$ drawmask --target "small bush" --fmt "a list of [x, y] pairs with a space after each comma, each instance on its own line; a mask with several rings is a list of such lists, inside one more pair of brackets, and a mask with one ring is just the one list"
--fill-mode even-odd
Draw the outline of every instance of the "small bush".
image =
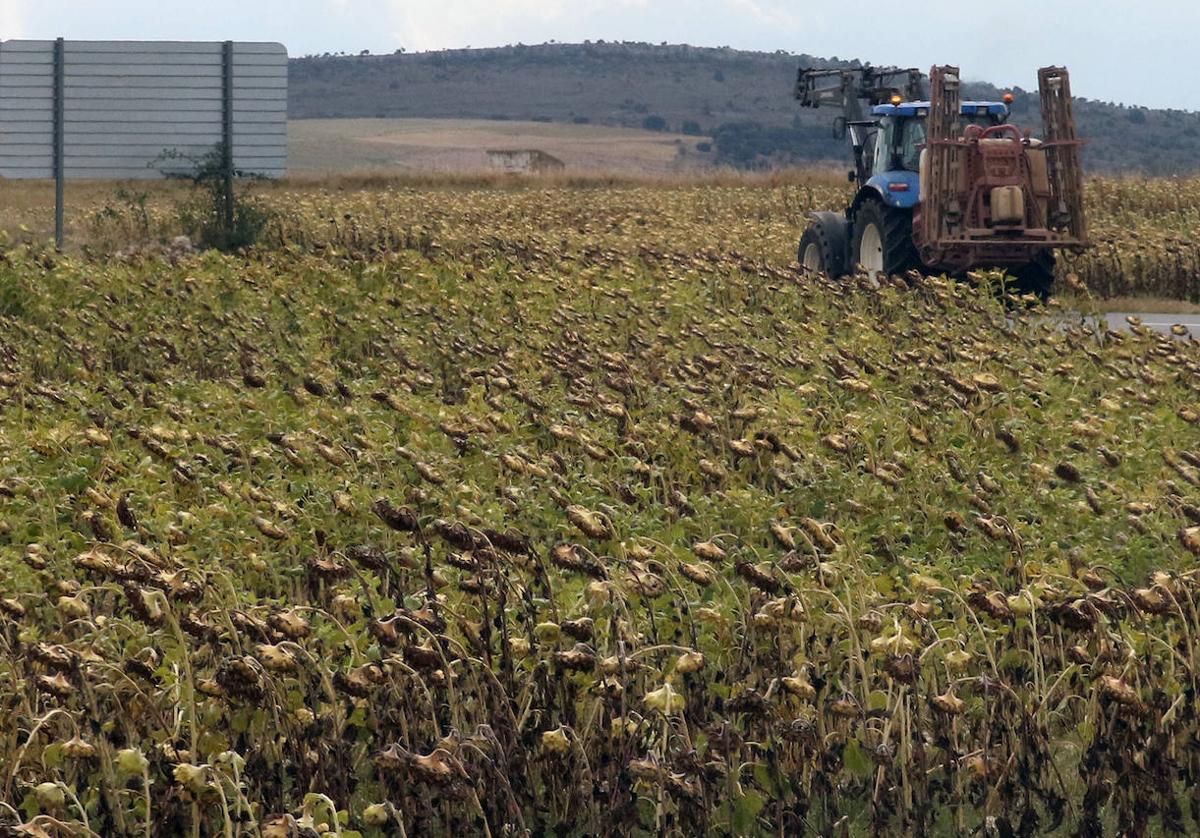
[[180, 204], [177, 210], [177, 218], [181, 229], [198, 249], [214, 249], [226, 252], [239, 250], [256, 244], [272, 218], [272, 213], [258, 201], [244, 197], [236, 202], [232, 226], [227, 229], [221, 216], [209, 196], [197, 195], [193, 199]]
[[[226, 170], [223, 145], [219, 143], [198, 160], [176, 152], [165, 152], [161, 159], [191, 161], [192, 169], [188, 172], [163, 172], [168, 178], [188, 180], [196, 187], [194, 196], [177, 207], [179, 226], [195, 245], [203, 249], [216, 249], [222, 251], [233, 251], [248, 247], [256, 243], [272, 217], [271, 211], [256, 200], [225, 194]], [[236, 180], [265, 180], [263, 176], [235, 169], [231, 174]], [[232, 208], [227, 207], [227, 200], [233, 200]]]
[[665, 119], [658, 115], [650, 115], [645, 118], [642, 123], [642, 127], [647, 130], [654, 131], [665, 131], [668, 127]]

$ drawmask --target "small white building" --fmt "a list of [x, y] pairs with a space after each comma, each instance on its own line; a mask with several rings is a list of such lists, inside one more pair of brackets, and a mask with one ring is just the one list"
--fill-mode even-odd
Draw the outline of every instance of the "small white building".
[[510, 150], [487, 150], [488, 163], [492, 169], [506, 173], [517, 174], [537, 174], [565, 170], [565, 164], [557, 158], [540, 150], [532, 149], [514, 149]]

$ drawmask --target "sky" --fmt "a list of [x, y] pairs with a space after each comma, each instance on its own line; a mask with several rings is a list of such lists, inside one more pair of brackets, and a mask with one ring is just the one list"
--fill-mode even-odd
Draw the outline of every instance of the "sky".
[[[336, 51], [385, 53], [551, 41], [616, 40], [681, 43], [848, 58], [927, 69], [933, 63], [959, 64], [965, 78], [1036, 89], [1036, 69], [1049, 63], [1069, 66], [1075, 95], [1127, 104], [1200, 110], [1200, 86], [1194, 82], [1192, 35], [1200, 29], [1200, 3], [1195, 0], [918, 0], [909, 4], [792, 0], [192, 0], [0, 0], [0, 38], [263, 40], [284, 42], [292, 56]], [[849, 10], [903, 9], [858, 20]]]

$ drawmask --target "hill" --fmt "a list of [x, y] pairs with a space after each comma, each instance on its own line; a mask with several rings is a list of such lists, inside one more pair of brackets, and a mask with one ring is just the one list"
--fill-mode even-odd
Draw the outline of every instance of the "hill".
[[[290, 62], [289, 110], [291, 118], [445, 118], [571, 123], [661, 130], [714, 137], [718, 162], [749, 168], [847, 158], [844, 142], [831, 136], [832, 112], [798, 109], [791, 93], [798, 66], [850, 66], [855, 63], [786, 52], [765, 53], [719, 48], [598, 42], [579, 44], [551, 44], [390, 55], [327, 55], [296, 58]], [[1200, 114], [1175, 110], [1155, 110], [1078, 98], [1076, 112], [1081, 133], [1090, 140], [1084, 159], [1092, 170], [1176, 174], [1200, 168]], [[1014, 121], [1025, 126], [1039, 123], [1037, 96], [1015, 88]], [[981, 98], [996, 97], [1002, 90], [988, 84], [968, 85], [968, 95]]]

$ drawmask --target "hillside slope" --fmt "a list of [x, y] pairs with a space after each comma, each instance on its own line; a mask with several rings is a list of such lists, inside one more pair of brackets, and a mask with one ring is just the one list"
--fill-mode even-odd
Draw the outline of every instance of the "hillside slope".
[[[831, 136], [832, 112], [799, 109], [791, 96], [797, 66], [844, 66], [847, 62], [783, 53], [763, 53], [699, 47], [597, 42], [576, 45], [552, 44], [381, 56], [312, 56], [291, 60], [289, 104], [291, 118], [455, 118], [592, 123], [623, 127], [649, 127], [716, 137], [722, 161], [743, 167], [847, 158], [845, 144]], [[1090, 139], [1085, 160], [1092, 169], [1170, 174], [1200, 169], [1200, 114], [1138, 108], [1080, 99], [1076, 111], [1081, 133]], [[1017, 90], [1015, 121], [1026, 126], [1038, 124], [1037, 97]], [[969, 96], [998, 96], [998, 88], [979, 84], [969, 86]]]

